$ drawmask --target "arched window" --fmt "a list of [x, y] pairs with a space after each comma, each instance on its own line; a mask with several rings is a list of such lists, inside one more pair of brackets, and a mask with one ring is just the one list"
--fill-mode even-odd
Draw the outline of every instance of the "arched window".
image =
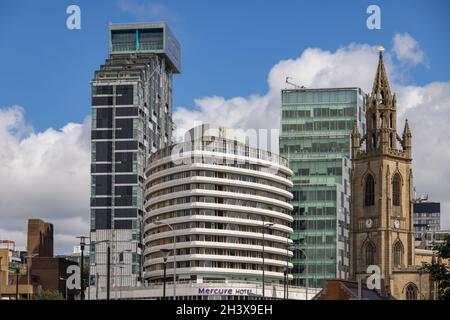
[[377, 144], [376, 140], [376, 136], [374, 133], [372, 136], [372, 144], [373, 148], [376, 148]]
[[406, 290], [406, 300], [417, 300], [417, 296], [418, 290], [416, 285], [412, 283], [411, 283], [407, 285]]
[[375, 264], [375, 247], [372, 243], [367, 241], [364, 247], [364, 256], [365, 260], [364, 261], [366, 266], [373, 265]]
[[383, 128], [384, 126], [384, 115], [382, 112], [380, 115], [380, 128]]
[[373, 206], [375, 202], [375, 184], [373, 176], [369, 174], [366, 178], [365, 185], [365, 203], [364, 201], [365, 206]]
[[392, 193], [393, 205], [396, 206], [400, 206], [401, 198], [401, 181], [400, 176], [398, 173], [394, 175], [392, 182]]
[[390, 113], [389, 116], [389, 128], [393, 129], [391, 128], [393, 128], [392, 113]]
[[400, 240], [398, 240], [394, 245], [394, 251], [393, 249], [394, 259], [394, 266], [402, 266], [403, 250], [403, 246]]

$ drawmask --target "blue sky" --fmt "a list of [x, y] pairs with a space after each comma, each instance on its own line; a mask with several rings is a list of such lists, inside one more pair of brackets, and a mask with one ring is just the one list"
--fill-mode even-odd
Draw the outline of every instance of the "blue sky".
[[[27, 122], [39, 131], [49, 127], [60, 128], [69, 122], [81, 122], [90, 112], [90, 91], [89, 82], [94, 72], [107, 57], [107, 25], [109, 21], [116, 22], [152, 21], [167, 20], [182, 45], [182, 74], [175, 76], [174, 106], [194, 107], [194, 99], [212, 95], [220, 95], [227, 98], [239, 95], [244, 96], [267, 91], [267, 72], [281, 59], [297, 58], [306, 47], [319, 47], [326, 50], [333, 50], [353, 42], [390, 46], [395, 33], [406, 31], [416, 39], [426, 53], [427, 66], [421, 65], [408, 71], [408, 83], [421, 85], [431, 81], [448, 81], [450, 76], [450, 62], [448, 58], [450, 50], [449, 23], [450, 2], [446, 1], [210, 1], [203, 0], [181, 1], [128, 1], [129, 5], [136, 10], [143, 9], [140, 13], [123, 10], [123, 4], [120, 0], [80, 1], [16, 1], [2, 0], [0, 4], [0, 37], [2, 41], [0, 56], [2, 69], [0, 75], [0, 107], [18, 104], [25, 109]], [[82, 30], [67, 30], [65, 24], [67, 16], [66, 11], [68, 4], [78, 4], [81, 8]], [[367, 30], [366, 25], [366, 9], [369, 4], [378, 4], [381, 8], [382, 30]]]

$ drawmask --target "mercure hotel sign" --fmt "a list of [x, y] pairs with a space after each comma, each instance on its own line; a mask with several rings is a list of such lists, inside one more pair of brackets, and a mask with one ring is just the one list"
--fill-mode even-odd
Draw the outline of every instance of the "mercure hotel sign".
[[202, 287], [198, 288], [198, 294], [201, 295], [248, 295], [252, 293], [253, 293], [252, 289], [246, 288], [207, 288]]

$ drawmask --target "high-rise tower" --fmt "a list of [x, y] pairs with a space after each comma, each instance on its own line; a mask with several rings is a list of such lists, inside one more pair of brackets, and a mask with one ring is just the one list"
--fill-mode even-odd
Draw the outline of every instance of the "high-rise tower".
[[324, 280], [334, 278], [349, 279], [349, 241], [348, 236], [350, 197], [350, 173], [351, 132], [355, 122], [362, 134], [365, 130], [364, 101], [365, 95], [360, 88], [349, 88], [292, 89], [282, 91], [282, 133], [280, 137], [280, 154], [289, 159], [289, 167], [294, 171], [292, 192], [295, 198], [291, 201], [294, 208], [292, 214], [294, 218], [292, 225], [294, 232], [291, 237], [296, 246], [293, 261], [294, 267], [292, 271], [294, 278], [292, 285], [322, 287]]
[[352, 166], [352, 196], [350, 241], [351, 239], [351, 274], [353, 278], [360, 273], [365, 273], [368, 265], [379, 265], [382, 277], [388, 284], [393, 278], [393, 273], [414, 265], [414, 234], [412, 230], [412, 212], [413, 188], [411, 134], [407, 120], [401, 137], [397, 133], [397, 125], [396, 116], [397, 110], [395, 94], [391, 92], [383, 60], [382, 49], [380, 49], [379, 60], [372, 91], [366, 100], [366, 113], [367, 133], [363, 138], [355, 127], [352, 134], [352, 149], [353, 153]]
[[171, 143], [172, 137], [172, 75], [180, 72], [180, 45], [166, 24], [162, 23], [144, 24], [109, 24], [109, 57], [95, 74], [92, 84], [92, 153], [91, 176], [91, 218], [90, 281], [92, 285], [97, 281], [100, 288], [106, 287], [106, 254], [108, 245], [111, 250], [111, 286], [132, 286], [142, 282], [142, 233], [144, 168], [148, 165], [147, 160], [151, 153]]

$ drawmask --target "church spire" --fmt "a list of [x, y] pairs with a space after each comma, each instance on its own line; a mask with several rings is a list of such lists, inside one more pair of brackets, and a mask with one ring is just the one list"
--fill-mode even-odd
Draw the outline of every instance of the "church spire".
[[388, 79], [383, 60], [383, 54], [384, 48], [380, 46], [379, 51], [379, 58], [378, 65], [373, 85], [372, 92], [371, 96], [379, 101], [383, 104], [385, 103], [385, 99], [391, 98], [391, 94]]

